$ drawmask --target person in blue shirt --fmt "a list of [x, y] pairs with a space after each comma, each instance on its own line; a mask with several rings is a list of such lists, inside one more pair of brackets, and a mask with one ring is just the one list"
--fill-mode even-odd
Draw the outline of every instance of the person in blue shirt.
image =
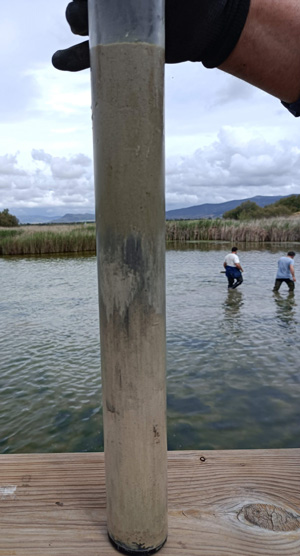
[[288, 285], [289, 291], [294, 291], [295, 284], [296, 280], [294, 267], [294, 263], [295, 251], [289, 251], [286, 256], [282, 256], [278, 261], [278, 268], [275, 283], [273, 290], [274, 292], [278, 292], [281, 286], [282, 282], [284, 282]]

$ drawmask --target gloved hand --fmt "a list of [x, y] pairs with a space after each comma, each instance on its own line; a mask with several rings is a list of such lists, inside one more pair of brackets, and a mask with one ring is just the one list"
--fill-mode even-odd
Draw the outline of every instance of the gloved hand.
[[[220, 65], [229, 55], [238, 41], [248, 14], [250, 0], [166, 0], [165, 7], [165, 57], [166, 63], [175, 63], [187, 61], [202, 61], [206, 67], [215, 67]], [[88, 40], [67, 49], [58, 51], [53, 55], [52, 62], [57, 69], [69, 71], [78, 71], [90, 67]], [[73, 33], [80, 35], [88, 35], [88, 17], [87, 0], [73, 0], [66, 8], [66, 18]]]
[[[52, 58], [52, 63], [55, 68], [66, 71], [79, 71], [90, 67], [89, 46], [89, 41], [85, 41], [81, 43], [64, 50], [59, 50], [55, 52]], [[75, 0], [68, 4], [66, 11], [66, 18], [73, 33], [82, 36], [88, 35], [88, 9], [87, 0]]]

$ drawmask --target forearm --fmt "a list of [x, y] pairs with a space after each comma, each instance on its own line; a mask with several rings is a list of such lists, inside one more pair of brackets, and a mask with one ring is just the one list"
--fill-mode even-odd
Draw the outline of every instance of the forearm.
[[218, 68], [246, 81], [284, 101], [290, 103], [295, 102], [300, 96], [300, 0], [251, 0], [250, 8], [246, 22], [238, 43], [227, 59]]
[[176, 63], [186, 61], [201, 61], [206, 67], [211, 68], [219, 66], [231, 53], [238, 41], [248, 15], [250, 0], [165, 0], [166, 63]]
[[[200, 61], [208, 68], [217, 67], [262, 89], [288, 104], [297, 101], [300, 96], [300, 0], [166, 0], [165, 6], [166, 34], [166, 63], [175, 63], [186, 61]], [[89, 67], [89, 43], [85, 41], [79, 45], [56, 52], [53, 58], [53, 65], [60, 70], [78, 71]], [[67, 18], [73, 31], [81, 35], [88, 33], [87, 8], [87, 0], [74, 0], [67, 8]]]
[[[187, 61], [202, 61], [206, 67], [216, 67], [223, 63], [237, 44], [248, 14], [250, 0], [165, 0], [165, 57], [166, 63], [177, 63]], [[79, 45], [63, 50], [57, 51], [53, 57], [53, 65], [60, 70], [77, 71], [90, 67], [88, 40]], [[68, 6], [66, 12], [67, 19], [73, 32], [80, 35], [88, 34], [88, 13], [86, 0], [73, 0]]]

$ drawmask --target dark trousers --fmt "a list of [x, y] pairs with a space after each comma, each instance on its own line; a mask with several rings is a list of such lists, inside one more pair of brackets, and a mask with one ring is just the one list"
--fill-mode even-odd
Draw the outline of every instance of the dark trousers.
[[228, 288], [233, 289], [234, 289], [240, 285], [243, 281], [242, 273], [236, 268], [230, 267], [226, 267], [226, 274], [228, 281]]
[[290, 279], [286, 279], [276, 278], [275, 283], [273, 290], [274, 292], [278, 291], [281, 286], [282, 282], [284, 282], [288, 285], [289, 291], [294, 291], [295, 286], [294, 281]]

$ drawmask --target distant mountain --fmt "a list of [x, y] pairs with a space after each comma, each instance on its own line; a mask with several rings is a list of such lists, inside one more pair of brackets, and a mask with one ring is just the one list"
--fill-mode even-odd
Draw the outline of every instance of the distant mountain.
[[[25, 215], [21, 214], [23, 215], [17, 216], [21, 224], [36, 224], [45, 223], [43, 224], [49, 223], [52, 221], [53, 215], [52, 217], [48, 217], [44, 215]], [[13, 213], [16, 214], [16, 212]]]
[[96, 215], [87, 213], [79, 214], [72, 214], [68, 213], [61, 217], [54, 219], [51, 220], [51, 224], [54, 223], [69, 223], [88, 222], [95, 222], [95, 216]]
[[255, 197], [238, 200], [234, 200], [217, 204], [205, 204], [179, 209], [171, 210], [166, 212], [166, 220], [189, 219], [214, 218], [221, 217], [226, 212], [235, 208], [245, 201], [250, 201], [255, 202], [258, 206], [263, 207], [273, 203], [287, 196], [255, 196]]
[[[249, 200], [254, 202], [261, 207], [271, 204], [287, 196], [256, 196], [254, 197], [230, 201], [223, 203], [216, 203], [204, 204], [173, 210], [166, 211], [166, 220], [179, 219], [189, 219], [212, 218], [222, 217], [223, 213], [227, 211], [235, 208], [244, 202]], [[11, 208], [10, 213], [15, 215], [22, 224], [72, 223], [81, 222], [95, 222], [95, 215], [92, 213], [68, 213], [62, 216], [53, 214], [50, 216], [46, 212], [43, 214], [45, 206], [38, 209], [17, 209]]]
[[[47, 207], [31, 208], [30, 207], [21, 209], [16, 207], [10, 207], [10, 213], [16, 216], [21, 224], [38, 224], [67, 223], [78, 222], [95, 221], [95, 216], [92, 208], [87, 209], [93, 211], [90, 213], [83, 213], [79, 214], [75, 213], [70, 213], [63, 215], [54, 211], [55, 209]], [[73, 211], [72, 210], [71, 206], [69, 210]]]

